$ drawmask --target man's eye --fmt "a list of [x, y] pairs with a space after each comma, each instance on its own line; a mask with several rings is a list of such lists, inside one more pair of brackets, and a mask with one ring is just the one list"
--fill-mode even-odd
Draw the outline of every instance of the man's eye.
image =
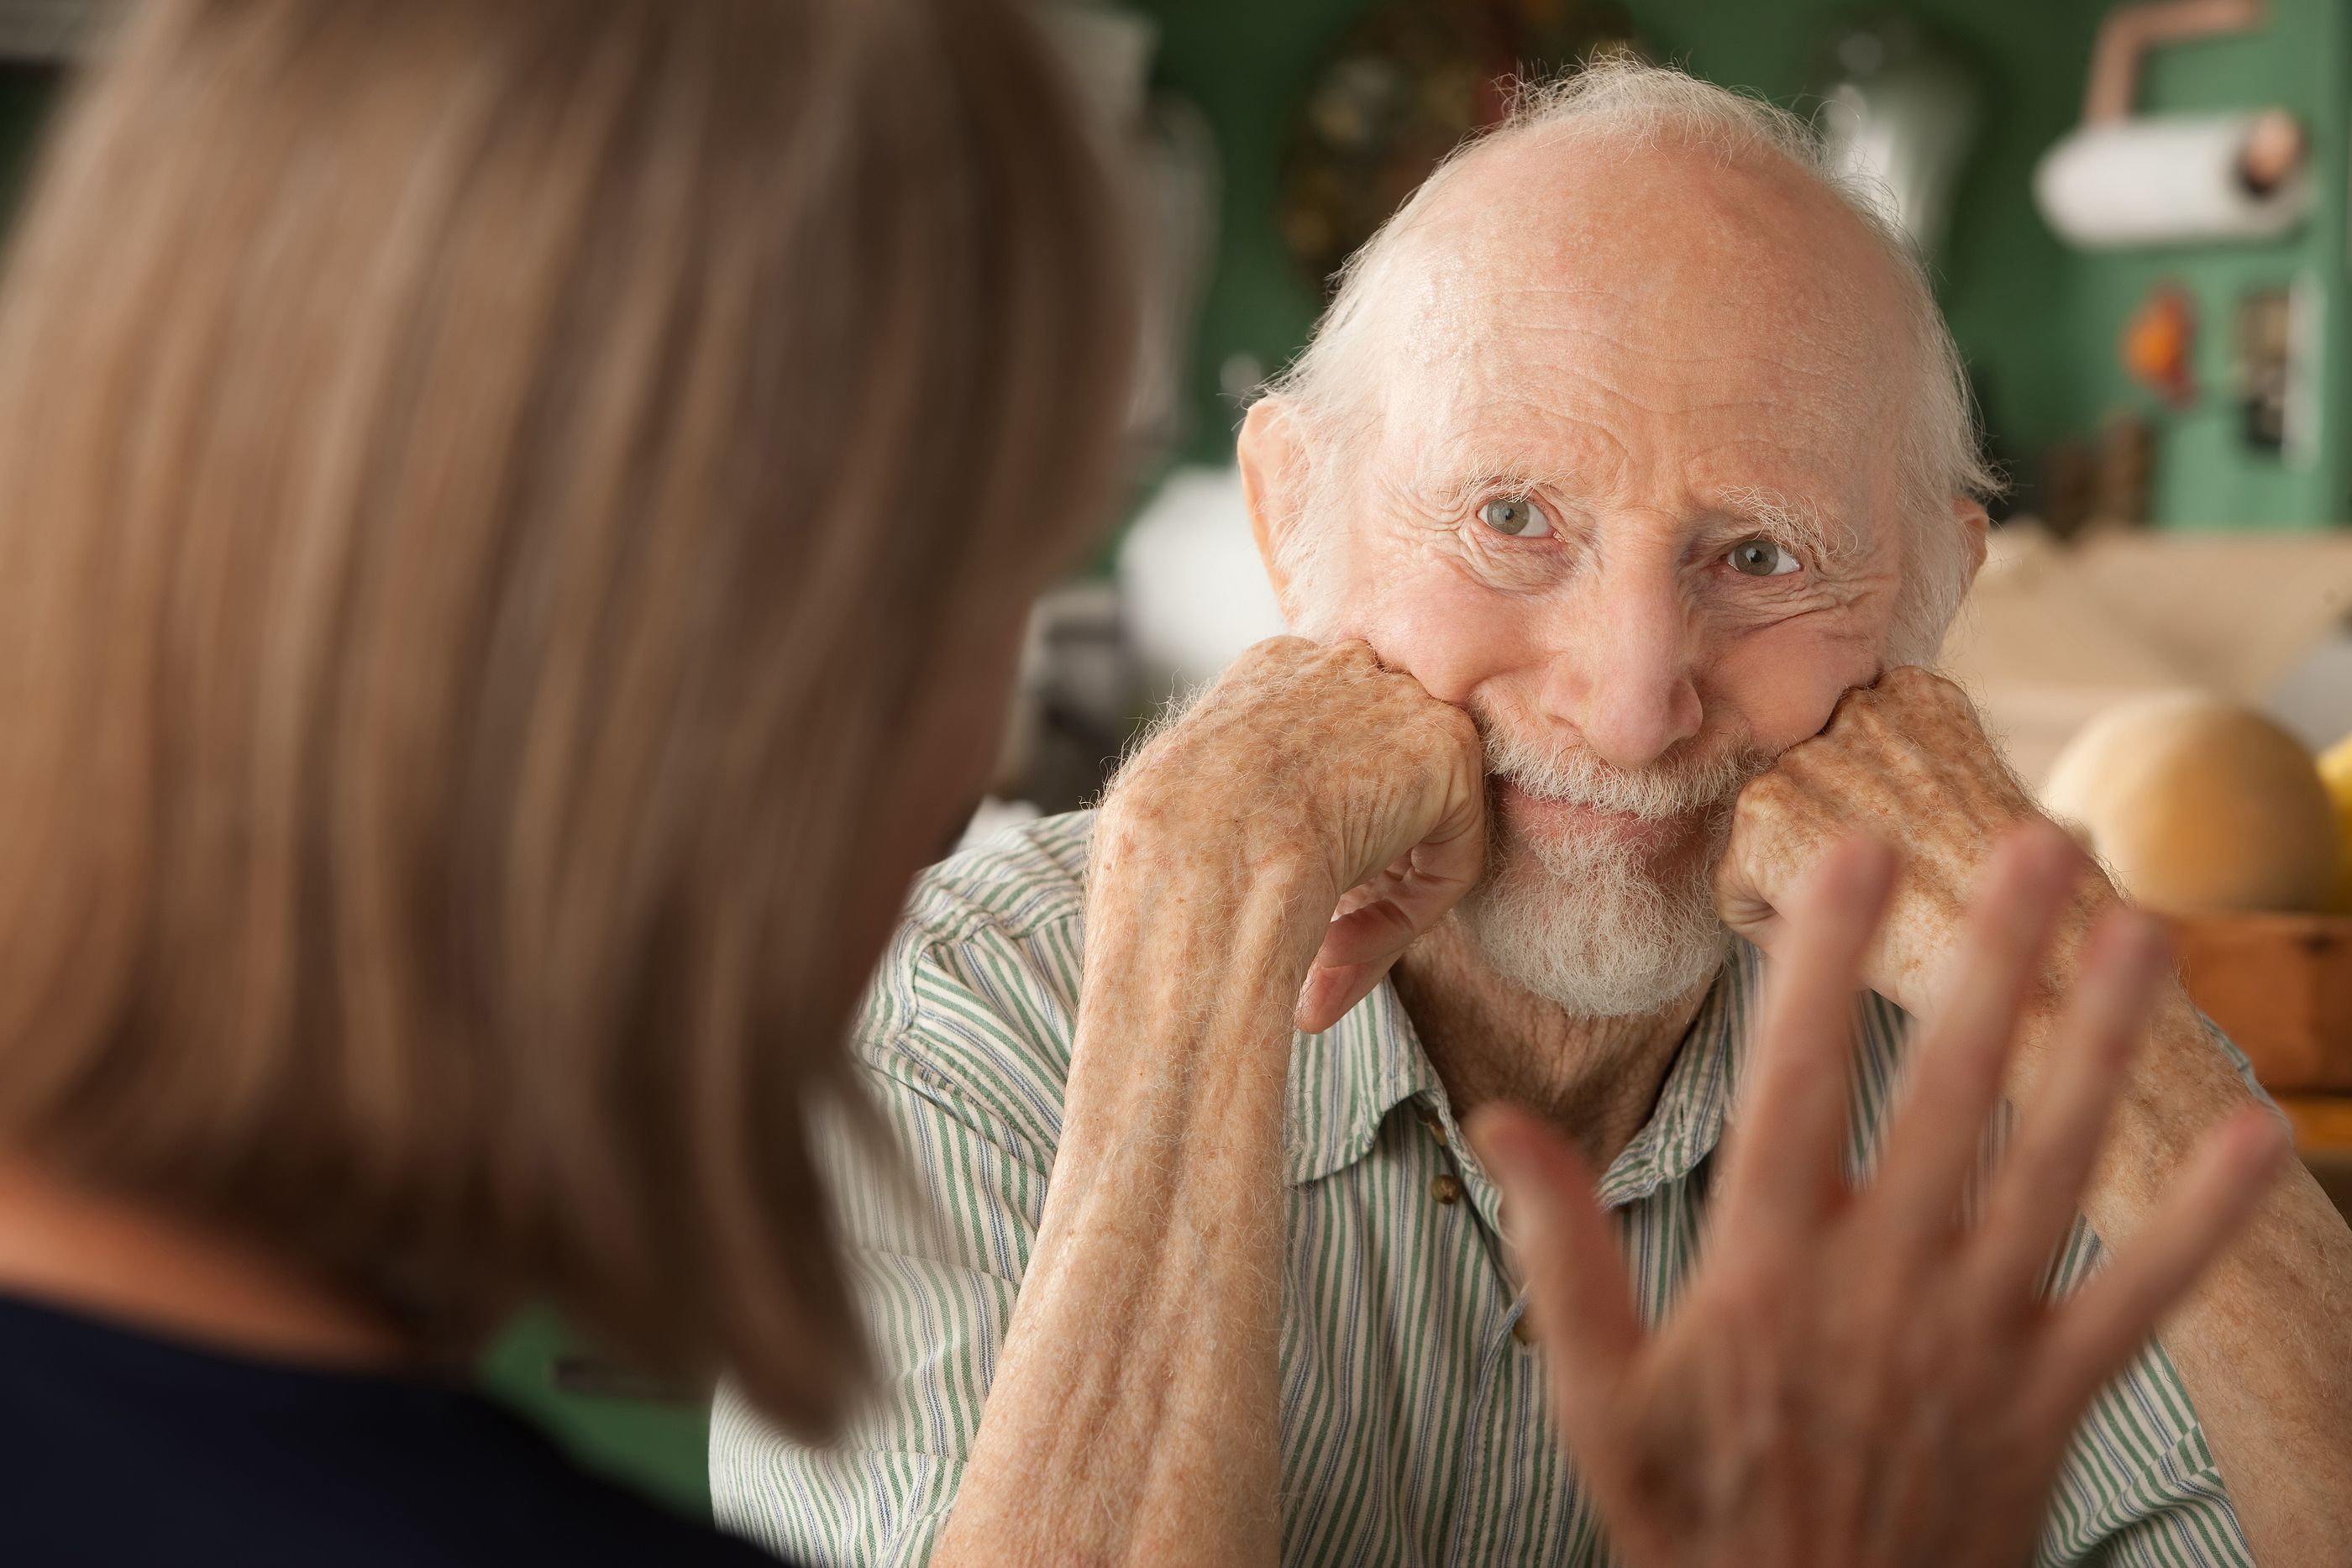
[[1528, 498], [1517, 497], [1489, 500], [1480, 507], [1479, 517], [1487, 527], [1499, 533], [1513, 537], [1528, 538], [1549, 537], [1551, 532], [1549, 520], [1541, 507]]
[[1764, 577], [1794, 573], [1801, 568], [1797, 557], [1769, 538], [1759, 537], [1740, 541], [1732, 547], [1725, 559], [1734, 570], [1746, 575]]

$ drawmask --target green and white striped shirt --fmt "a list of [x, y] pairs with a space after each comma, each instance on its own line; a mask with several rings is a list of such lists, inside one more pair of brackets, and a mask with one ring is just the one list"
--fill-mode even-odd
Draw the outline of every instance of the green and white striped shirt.
[[[934, 1215], [916, 1216], [843, 1140], [830, 1146], [886, 1383], [878, 1403], [835, 1448], [793, 1446], [723, 1392], [712, 1423], [711, 1488], [721, 1524], [786, 1554], [818, 1565], [921, 1563], [948, 1519], [1036, 1234], [1058, 1143], [1081, 976], [1082, 891], [1092, 818], [1080, 814], [1029, 824], [945, 862], [922, 878], [863, 1011], [856, 1046], [870, 1086]], [[1465, 1148], [1444, 1092], [1392, 990], [1383, 986], [1331, 1031], [1296, 1041], [1287, 1136], [1289, 1243], [1279, 1349], [1286, 1564], [1589, 1564], [1608, 1561], [1599, 1525], [1564, 1458], [1547, 1405], [1539, 1354], [1514, 1333], [1523, 1310], [1498, 1244], [1496, 1192]], [[2045, 1563], [2242, 1564], [2252, 1562], [2184, 1388], [2154, 1345], [2095, 1404], [2059, 1481], [2040, 1560]], [[1694, 1260], [1759, 960], [1748, 949], [1725, 969], [1669, 1071], [1653, 1117], [1604, 1174], [1601, 1194], [1618, 1216], [1645, 1317], [1662, 1317]], [[1860, 1009], [1856, 1161], [1865, 1161], [1901, 1050], [1905, 1016], [1874, 997]], [[2056, 1267], [2059, 1288], [2069, 1289], [2097, 1265], [2098, 1243], [2079, 1222]]]

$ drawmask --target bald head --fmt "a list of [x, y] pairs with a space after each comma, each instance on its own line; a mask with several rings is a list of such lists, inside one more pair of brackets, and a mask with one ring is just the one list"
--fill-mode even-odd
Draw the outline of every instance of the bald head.
[[1392, 234], [1377, 270], [1360, 275], [1361, 315], [1349, 325], [1393, 363], [1441, 359], [1465, 336], [1509, 336], [1526, 306], [1602, 322], [1612, 338], [1638, 332], [1662, 351], [1695, 332], [1732, 343], [1823, 356], [1823, 371], [1893, 366], [1910, 332], [1910, 306], [1893, 256], [1847, 206], [1775, 150], [1755, 147], [1729, 152], [1674, 139], [1639, 137], [1610, 122], [1570, 123], [1546, 131], [1526, 131], [1479, 143]]
[[[1927, 657], [1965, 587], [1969, 562], [1951, 505], [1990, 491], [1955, 352], [1906, 241], [1872, 202], [1827, 169], [1810, 129], [1782, 111], [1660, 68], [1609, 63], [1528, 98], [1512, 120], [1444, 166], [1353, 262], [1312, 345], [1274, 391], [1297, 423], [1313, 475], [1296, 497], [1328, 497], [1380, 444], [1417, 446], [1491, 437], [1535, 387], [1558, 389], [1631, 365], [1661, 418], [1731, 397], [1777, 404], [1780, 427], [1877, 471], [1870, 512], [1905, 519], [1907, 598], [1896, 633], [1907, 658]], [[1323, 529], [1291, 529], [1292, 568], [1304, 570], [1334, 542]], [[1812, 497], [1757, 496], [1801, 515]]]

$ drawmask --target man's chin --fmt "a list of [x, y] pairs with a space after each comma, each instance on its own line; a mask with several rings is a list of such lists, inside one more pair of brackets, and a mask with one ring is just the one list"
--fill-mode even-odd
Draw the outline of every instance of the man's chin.
[[1648, 820], [1656, 835], [1586, 831], [1521, 835], [1507, 817], [1494, 849], [1487, 877], [1460, 908], [1465, 933], [1491, 967], [1505, 978], [1580, 1017], [1622, 1017], [1657, 1011], [1687, 996], [1718, 969], [1730, 950], [1730, 939], [1713, 906], [1711, 871], [1718, 849], [1709, 814], [1696, 819]]

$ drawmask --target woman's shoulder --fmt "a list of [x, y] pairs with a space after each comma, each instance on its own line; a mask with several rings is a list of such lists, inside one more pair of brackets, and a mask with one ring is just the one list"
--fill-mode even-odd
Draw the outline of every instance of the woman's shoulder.
[[10, 1476], [11, 1506], [0, 1512], [0, 1561], [104, 1566], [163, 1562], [261, 1568], [331, 1562], [352, 1568], [561, 1562], [572, 1568], [652, 1563], [730, 1568], [773, 1563], [763, 1552], [578, 1467], [539, 1431], [479, 1396], [449, 1384], [291, 1366], [205, 1348], [47, 1305], [0, 1297], [0, 1472]]

